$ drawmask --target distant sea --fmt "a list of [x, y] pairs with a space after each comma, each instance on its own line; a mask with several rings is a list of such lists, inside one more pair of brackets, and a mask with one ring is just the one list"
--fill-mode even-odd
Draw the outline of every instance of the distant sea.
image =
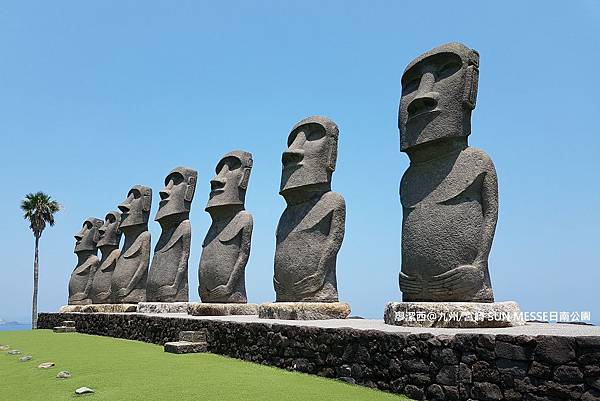
[[5, 323], [0, 324], [0, 331], [8, 331], [23, 330], [27, 330], [31, 329], [31, 324], [29, 323], [8, 322], [7, 322]]

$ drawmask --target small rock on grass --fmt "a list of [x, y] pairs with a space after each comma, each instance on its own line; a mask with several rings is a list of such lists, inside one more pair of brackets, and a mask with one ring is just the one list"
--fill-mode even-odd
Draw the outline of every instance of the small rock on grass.
[[0, 345], [0, 351], [7, 351], [11, 348], [10, 347], [9, 345]]
[[81, 387], [77, 389], [76, 388], [75, 393], [79, 395], [86, 394], [90, 394], [96, 392], [90, 388], [86, 387]]
[[45, 362], [38, 365], [38, 368], [43, 369], [47, 369], [55, 366], [56, 365], [52, 362]]
[[20, 362], [26, 362], [31, 360], [32, 358], [32, 356], [31, 355], [28, 355], [24, 356], [20, 358], [19, 359]]
[[14, 349], [16, 350], [11, 350], [7, 352], [7, 354], [12, 355], [17, 355], [21, 353], [21, 351]]
[[71, 373], [68, 371], [61, 371], [57, 374], [56, 378], [62, 379], [66, 379], [71, 378]]

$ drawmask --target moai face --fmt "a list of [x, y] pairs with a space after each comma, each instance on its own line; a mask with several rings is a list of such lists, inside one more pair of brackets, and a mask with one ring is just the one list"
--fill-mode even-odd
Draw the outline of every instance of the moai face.
[[84, 222], [81, 229], [74, 237], [76, 241], [74, 252], [77, 253], [81, 251], [95, 251], [97, 247], [97, 243], [99, 239], [99, 229], [102, 225], [104, 221], [92, 217], [88, 217]]
[[294, 126], [288, 138], [288, 147], [282, 156], [282, 172], [280, 188], [280, 194], [291, 189], [316, 184], [330, 183], [332, 174], [335, 169], [337, 156], [338, 128], [334, 122], [324, 117], [315, 116], [304, 119]]
[[159, 204], [159, 209], [154, 220], [159, 221], [167, 217], [179, 214], [189, 213], [195, 190], [197, 178], [197, 172], [192, 169], [184, 167], [177, 167], [170, 172], [165, 179], [165, 186], [159, 193], [161, 200]]
[[253, 163], [252, 154], [248, 152], [240, 151], [234, 151], [223, 156], [215, 168], [216, 175], [210, 180], [211, 190], [206, 208], [207, 212], [209, 208], [225, 205], [244, 205], [246, 192]]
[[130, 189], [126, 199], [118, 206], [119, 210], [122, 211], [120, 228], [143, 224], [147, 224], [151, 207], [152, 196], [152, 192], [151, 188], [139, 185], [136, 185]]
[[111, 211], [106, 215], [104, 223], [99, 230], [99, 240], [97, 244], [98, 247], [107, 246], [119, 246], [121, 236], [121, 232], [119, 228], [121, 220], [121, 213], [116, 211]]
[[402, 93], [399, 111], [399, 122], [401, 150], [410, 152], [411, 148], [430, 142], [446, 138], [469, 136], [471, 128], [470, 124], [471, 112], [475, 107], [478, 84], [479, 53], [459, 43], [449, 43], [433, 49], [419, 56], [408, 65], [402, 77]]

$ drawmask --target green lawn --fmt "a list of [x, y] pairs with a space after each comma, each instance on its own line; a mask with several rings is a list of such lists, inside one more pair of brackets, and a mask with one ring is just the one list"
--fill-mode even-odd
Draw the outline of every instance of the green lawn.
[[[22, 355], [10, 356], [4, 351], [0, 353], [0, 400], [67, 400], [84, 397], [93, 400], [178, 400], [221, 400], [225, 401], [250, 400], [362, 400], [386, 400], [407, 401], [403, 397], [323, 378], [278, 369], [211, 354], [197, 354], [177, 355], [165, 353], [160, 346], [140, 342], [72, 333], [56, 334], [49, 330], [0, 332], [0, 345], [8, 345], [21, 351]], [[95, 395], [75, 396], [74, 390], [85, 385], [95, 390]], [[56, 374], [62, 370], [68, 370], [73, 375], [71, 379], [56, 379]], [[50, 369], [37, 369], [38, 364], [50, 361], [57, 365]], [[18, 362], [19, 356], [32, 355], [33, 359], [28, 362]]]

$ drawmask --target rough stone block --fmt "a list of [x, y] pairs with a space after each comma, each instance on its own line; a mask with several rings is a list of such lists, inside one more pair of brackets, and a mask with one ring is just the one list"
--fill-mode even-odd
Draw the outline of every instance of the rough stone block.
[[53, 330], [54, 333], [65, 333], [76, 332], [76, 328], [75, 327], [59, 326], [58, 327], [54, 327]]
[[339, 319], [344, 319], [348, 317], [351, 311], [349, 304], [336, 302], [331, 303], [311, 302], [277, 302], [273, 303], [260, 304], [258, 312], [259, 318], [270, 319], [295, 320], [316, 320]]
[[63, 321], [63, 326], [70, 327], [75, 327], [75, 321], [69, 320], [65, 320], [67, 321]]
[[188, 314], [196, 316], [216, 316], [239, 315], [258, 315], [258, 304], [238, 303], [190, 303], [188, 307]]
[[207, 343], [203, 342], [176, 341], [178, 342], [169, 342], [165, 343], [164, 347], [164, 351], [166, 352], [179, 354], [190, 353], [196, 353], [207, 352]]
[[492, 303], [458, 302], [391, 302], [386, 305], [384, 316], [385, 324], [412, 327], [474, 328], [494, 328], [520, 326], [525, 324], [521, 317], [521, 312], [517, 303], [512, 301]]
[[188, 302], [142, 302], [137, 305], [137, 313], [182, 313], [187, 314], [188, 310]]

